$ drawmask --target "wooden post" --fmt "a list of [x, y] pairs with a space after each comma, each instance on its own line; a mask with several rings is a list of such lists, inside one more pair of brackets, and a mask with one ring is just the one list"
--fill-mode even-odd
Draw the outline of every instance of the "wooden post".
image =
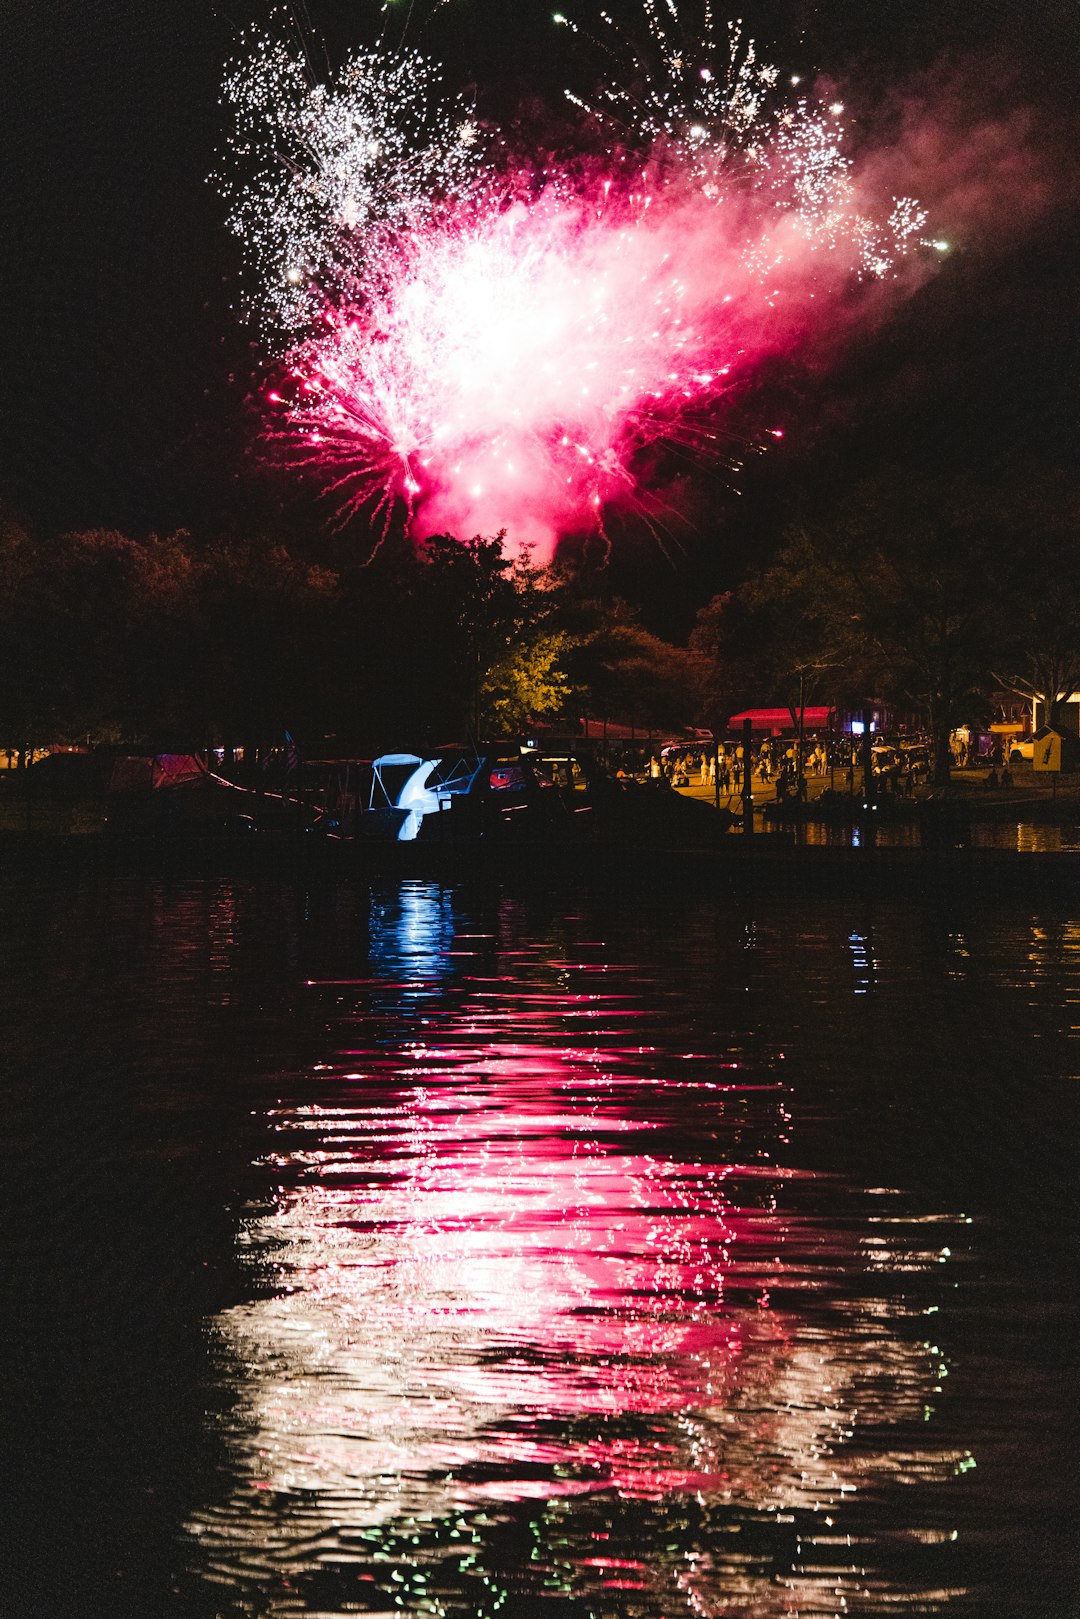
[[752, 731], [752, 722], [750, 718], [746, 718], [743, 723], [743, 780], [742, 787], [743, 809], [743, 832], [751, 836], [753, 832], [752, 755], [751, 735]]

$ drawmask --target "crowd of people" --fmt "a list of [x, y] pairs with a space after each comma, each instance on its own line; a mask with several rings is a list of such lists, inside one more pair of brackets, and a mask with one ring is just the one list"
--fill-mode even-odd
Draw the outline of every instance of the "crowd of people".
[[[626, 748], [615, 772], [619, 778], [667, 785], [674, 788], [700, 787], [719, 791], [722, 796], [743, 792], [744, 744], [728, 741], [714, 746], [672, 744], [657, 750], [646, 747]], [[779, 795], [796, 792], [801, 778], [825, 777], [830, 770], [849, 769], [852, 756], [851, 744], [846, 740], [829, 745], [817, 736], [803, 740], [804, 767], [799, 771], [799, 746], [797, 740], [767, 737], [756, 741], [751, 750], [751, 776], [756, 784], [767, 787], [774, 784]]]
[[[777, 799], [817, 795], [812, 783], [830, 777], [829, 785], [841, 791], [855, 792], [863, 774], [862, 737], [845, 734], [836, 737], [810, 736], [803, 738], [801, 770], [799, 739], [792, 737], [754, 737], [751, 748], [752, 791], [773, 787]], [[718, 743], [623, 744], [620, 755], [609, 760], [618, 778], [682, 789], [706, 789], [732, 799], [743, 793], [744, 750], [741, 742], [729, 740]], [[878, 792], [887, 797], [913, 797], [930, 784], [932, 773], [932, 749], [928, 738], [908, 735], [894, 742], [875, 736], [871, 746], [871, 764]], [[952, 742], [952, 762], [956, 769], [989, 767], [987, 786], [1010, 788], [1020, 752], [994, 739], [986, 753], [976, 750], [961, 733]]]

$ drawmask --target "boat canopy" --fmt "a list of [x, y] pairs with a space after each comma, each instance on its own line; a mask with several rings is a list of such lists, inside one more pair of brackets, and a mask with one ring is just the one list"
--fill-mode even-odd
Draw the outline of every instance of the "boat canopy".
[[405, 753], [384, 754], [373, 761], [368, 810], [396, 809], [404, 812], [397, 833], [397, 841], [411, 841], [416, 838], [424, 815], [438, 812], [440, 805], [437, 794], [427, 786], [428, 777], [439, 761]]

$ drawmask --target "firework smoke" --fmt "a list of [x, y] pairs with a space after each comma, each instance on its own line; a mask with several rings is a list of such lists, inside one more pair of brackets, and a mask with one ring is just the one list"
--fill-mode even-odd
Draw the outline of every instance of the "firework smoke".
[[871, 208], [861, 200], [844, 150], [842, 107], [780, 101], [776, 75], [734, 31], [720, 51], [709, 29], [692, 50], [674, 43], [660, 14], [645, 0], [657, 64], [642, 96], [615, 87], [577, 110], [606, 139], [608, 158], [524, 173], [521, 164], [497, 163], [466, 105], [443, 97], [436, 70], [420, 56], [358, 55], [332, 87], [311, 85], [301, 64], [280, 46], [263, 44], [226, 81], [246, 182], [231, 189], [231, 220], [247, 251], [262, 317], [286, 339], [281, 382], [271, 395], [291, 455], [320, 473], [342, 516], [367, 511], [387, 525], [400, 509], [419, 531], [494, 532], [547, 550], [561, 531], [601, 526], [609, 503], [635, 503], [641, 450], [658, 441], [693, 462], [723, 459], [725, 394], [766, 355], [792, 344], [854, 276], [883, 278], [920, 241], [925, 215], [909, 197]]

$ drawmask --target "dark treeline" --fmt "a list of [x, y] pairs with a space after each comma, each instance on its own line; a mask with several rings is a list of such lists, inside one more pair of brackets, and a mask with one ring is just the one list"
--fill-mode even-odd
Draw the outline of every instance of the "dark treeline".
[[872, 695], [916, 719], [934, 742], [936, 778], [947, 780], [950, 732], [955, 726], [988, 720], [995, 693], [1041, 698], [1055, 719], [1060, 702], [1080, 689], [1080, 506], [1074, 485], [1049, 473], [1032, 476], [1012, 467], [995, 483], [955, 475], [916, 478], [906, 468], [853, 487], [822, 511], [789, 525], [773, 555], [733, 593], [715, 598], [700, 614], [691, 642], [707, 669], [704, 707], [719, 724], [737, 700], [753, 700], [763, 692], [790, 707], [825, 702], [855, 709]]
[[689, 654], [650, 635], [623, 605], [600, 608], [556, 574], [510, 558], [504, 535], [465, 541], [438, 535], [419, 547], [388, 543], [372, 556], [342, 548], [258, 537], [212, 544], [185, 531], [141, 538], [99, 529], [42, 537], [8, 517], [0, 520], [0, 746], [22, 749], [57, 742], [124, 742], [164, 748], [273, 747], [288, 729], [310, 757], [450, 741], [486, 730], [514, 730], [531, 717], [563, 718], [600, 702], [611, 715], [635, 710], [642, 725], [677, 727], [694, 707]]
[[944, 773], [952, 727], [985, 718], [995, 689], [1056, 700], [1080, 688], [1080, 506], [1071, 482], [1011, 469], [996, 487], [942, 478], [880, 476], [788, 525], [753, 569], [701, 607], [684, 646], [652, 633], [631, 605], [603, 594], [593, 576], [565, 564], [543, 569], [513, 555], [504, 535], [464, 540], [440, 535], [416, 547], [387, 542], [372, 557], [347, 548], [264, 538], [211, 542], [184, 532], [139, 538], [103, 529], [40, 537], [10, 518], [0, 521], [0, 747], [91, 739], [165, 747], [273, 746], [290, 730], [310, 757], [425, 745], [588, 716], [657, 731], [704, 725], [721, 733], [730, 714], [749, 704], [858, 706], [871, 697], [917, 717], [933, 737]]

